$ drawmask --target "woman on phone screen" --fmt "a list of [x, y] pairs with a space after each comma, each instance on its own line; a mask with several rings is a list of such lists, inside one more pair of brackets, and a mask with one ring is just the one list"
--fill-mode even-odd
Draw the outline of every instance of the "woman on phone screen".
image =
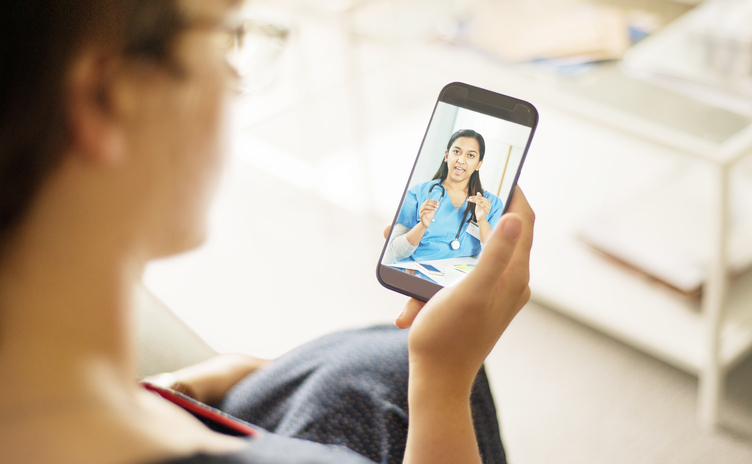
[[[225, 356], [171, 374], [173, 390], [137, 383], [131, 332], [132, 296], [148, 260], [189, 250], [204, 241], [208, 204], [222, 164], [223, 118], [235, 79], [224, 57], [244, 32], [233, 19], [234, 1], [74, 0], [10, 0], [0, 16], [0, 312], [0, 460], [14, 464], [301, 463], [366, 463], [370, 462], [443, 463], [504, 462], [493, 403], [482, 368], [483, 360], [528, 296], [528, 263], [534, 217], [521, 192], [516, 193], [510, 211], [490, 238], [476, 270], [458, 286], [438, 294], [427, 305], [410, 299], [395, 324], [412, 330], [378, 328], [331, 335], [269, 363], [243, 355]], [[225, 409], [225, 416], [173, 391], [178, 390]]]
[[478, 255], [501, 216], [503, 205], [501, 199], [482, 188], [479, 174], [485, 155], [485, 141], [478, 131], [463, 129], [455, 132], [450, 138], [441, 164], [432, 180], [411, 187], [407, 192], [391, 237], [390, 248], [395, 261], [425, 261]]

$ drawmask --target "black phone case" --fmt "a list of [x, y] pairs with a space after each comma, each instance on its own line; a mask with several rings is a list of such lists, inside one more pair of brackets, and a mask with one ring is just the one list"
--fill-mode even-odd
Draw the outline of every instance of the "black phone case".
[[[443, 102], [515, 123], [530, 127], [531, 131], [524, 149], [519, 167], [515, 174], [514, 185], [516, 185], [536, 129], [538, 121], [538, 113], [536, 108], [528, 102], [484, 89], [458, 82], [454, 82], [447, 85], [441, 90], [430, 119], [409, 178], [392, 222], [392, 228], [397, 220], [417, 165], [419, 157], [439, 102]], [[381, 264], [389, 243], [387, 239], [378, 260], [376, 272], [377, 278], [380, 284], [389, 289], [426, 302], [443, 287], [437, 284]], [[514, 189], [513, 187], [504, 202], [503, 214], [507, 210]]]

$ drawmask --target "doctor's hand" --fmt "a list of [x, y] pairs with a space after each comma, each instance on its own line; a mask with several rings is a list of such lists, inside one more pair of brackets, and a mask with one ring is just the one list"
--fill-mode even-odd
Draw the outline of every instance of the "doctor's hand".
[[409, 342], [410, 376], [445, 388], [449, 391], [468, 394], [477, 373], [485, 359], [511, 321], [529, 298], [529, 258], [533, 235], [534, 214], [521, 190], [517, 188], [510, 204], [509, 212], [502, 217], [498, 226], [489, 239], [475, 269], [459, 283], [441, 290], [425, 304], [417, 300], [411, 299], [395, 322], [399, 328], [411, 327]]
[[477, 222], [481, 222], [487, 218], [491, 208], [491, 204], [490, 200], [484, 197], [481, 192], [476, 194], [468, 197], [468, 202], [475, 204], [475, 213]]
[[439, 206], [439, 202], [434, 200], [428, 199], [420, 206], [419, 210], [419, 214], [420, 220], [424, 227], [427, 228], [429, 227], [432, 221]]

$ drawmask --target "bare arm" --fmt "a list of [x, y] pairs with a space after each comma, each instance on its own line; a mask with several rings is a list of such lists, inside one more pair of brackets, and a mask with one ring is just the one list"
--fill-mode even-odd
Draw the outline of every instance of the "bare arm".
[[410, 416], [407, 444], [404, 463], [408, 464], [431, 463], [481, 463], [470, 408], [470, 388], [450, 382], [438, 383], [435, 373], [421, 372], [418, 366], [411, 363], [410, 370], [408, 396]]
[[410, 300], [405, 309], [395, 322], [398, 327], [412, 327], [409, 337], [410, 372], [408, 398], [410, 413], [407, 446], [404, 462], [408, 464], [433, 463], [481, 463], [470, 410], [470, 393], [473, 382], [484, 360], [515, 315], [529, 299], [528, 270], [534, 215], [523, 195], [518, 188], [510, 206], [510, 213], [503, 217], [496, 231], [492, 234], [475, 270], [456, 286], [444, 288], [425, 305], [417, 300]]
[[408, 242], [413, 246], [418, 246], [427, 228], [422, 221], [415, 226], [407, 232], [406, 237]]

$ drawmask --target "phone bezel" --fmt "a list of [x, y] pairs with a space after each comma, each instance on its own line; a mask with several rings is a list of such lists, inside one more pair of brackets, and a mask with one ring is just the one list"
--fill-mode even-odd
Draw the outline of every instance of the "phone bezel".
[[[397, 220], [417, 165], [425, 141], [439, 102], [443, 102], [501, 119], [530, 127], [531, 131], [522, 155], [521, 160], [512, 185], [516, 185], [538, 123], [538, 113], [536, 108], [529, 102], [460, 82], [453, 82], [442, 88], [433, 110], [399, 204], [391, 223], [393, 227]], [[443, 286], [381, 264], [388, 245], [388, 237], [378, 260], [376, 272], [379, 283], [389, 289], [426, 302], [437, 292], [443, 288]], [[507, 210], [514, 188], [504, 202], [503, 214]]]

